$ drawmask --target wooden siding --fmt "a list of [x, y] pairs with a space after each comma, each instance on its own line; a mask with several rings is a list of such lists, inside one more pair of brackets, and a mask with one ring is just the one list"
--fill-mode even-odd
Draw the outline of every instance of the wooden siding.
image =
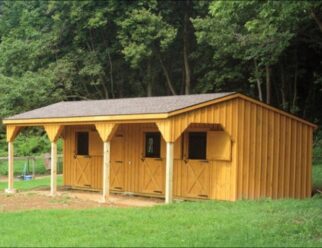
[[[201, 109], [182, 114], [171, 118], [171, 122], [175, 125], [186, 126], [188, 129], [179, 129], [175, 128], [174, 131], [180, 132], [179, 137], [175, 142], [174, 149], [175, 158], [174, 165], [174, 181], [173, 185], [174, 195], [178, 197], [191, 197], [194, 193], [198, 199], [198, 190], [200, 191], [199, 195], [207, 195], [207, 198], [227, 200], [235, 200], [236, 164], [236, 156], [237, 152], [234, 140], [237, 132], [237, 122], [231, 120], [237, 119], [237, 99], [205, 107]], [[148, 159], [144, 159], [144, 132], [149, 131], [158, 131], [158, 127], [152, 123], [144, 124], [121, 124], [114, 135], [122, 135], [124, 138], [124, 189], [121, 191], [138, 193], [159, 194], [153, 191], [160, 191], [157, 186], [155, 190], [149, 181], [161, 184], [160, 196], [164, 194], [165, 172], [165, 142], [162, 138], [161, 147], [161, 160]], [[220, 131], [224, 130], [229, 134], [232, 139], [232, 155], [230, 161], [217, 160], [211, 159], [206, 163], [201, 162], [187, 161], [183, 159], [184, 148], [187, 144], [187, 139], [182, 139], [183, 135], [180, 135], [183, 130], [190, 131], [196, 130], [211, 131]], [[94, 126], [66, 126], [64, 134], [64, 185], [79, 186], [79, 180], [80, 176], [76, 169], [80, 169], [75, 158], [75, 132], [78, 130], [88, 130], [97, 136]], [[90, 135], [90, 166], [86, 172], [90, 174], [87, 179], [90, 183], [92, 189], [100, 190], [102, 187], [102, 155], [97, 153], [103, 149], [102, 141]], [[187, 192], [188, 185], [195, 185], [192, 180], [200, 180], [196, 183], [207, 189], [191, 188], [193, 194]], [[197, 173], [200, 178], [192, 178], [193, 173]], [[111, 165], [113, 168], [113, 152], [111, 155]], [[111, 141], [111, 150], [113, 150], [113, 138]], [[111, 174], [111, 178], [114, 177], [112, 168]], [[153, 174], [155, 178], [149, 178]]]
[[[120, 123], [114, 136], [123, 136], [123, 145], [117, 144], [115, 140], [111, 139], [111, 170], [111, 181], [116, 171], [122, 171], [123, 175], [119, 174], [118, 184], [123, 184], [117, 187], [120, 191], [160, 195], [164, 195], [165, 171], [165, 140], [162, 138], [161, 159], [144, 159], [144, 132], [160, 130], [162, 134], [169, 132], [169, 140], [174, 141], [174, 157], [173, 192], [175, 197], [205, 198], [224, 200], [271, 198], [300, 198], [309, 197], [311, 193], [311, 178], [313, 126], [284, 114], [279, 111], [273, 111], [264, 105], [242, 98], [234, 98], [229, 100], [179, 114], [171, 117], [165, 121], [155, 120], [158, 125], [151, 123], [133, 123], [129, 124]], [[90, 142], [91, 175], [86, 180], [91, 182], [91, 188], [98, 190], [102, 189], [102, 155], [103, 143], [99, 138], [94, 125], [89, 126], [66, 126], [64, 133], [64, 185], [76, 186], [81, 176], [77, 172], [77, 165], [74, 157], [75, 143], [74, 135], [77, 129], [84, 128], [91, 131]], [[207, 162], [186, 160], [187, 140], [185, 133], [193, 130], [206, 131], [225, 131], [231, 139], [231, 159], [225, 160], [214, 159], [210, 151], [217, 148], [208, 148]], [[113, 149], [113, 145], [123, 147], [123, 153], [118, 152]], [[113, 169], [113, 166], [122, 166], [121, 170]], [[116, 165], [116, 161], [123, 161]]]
[[[238, 99], [233, 99], [228, 101], [209, 106], [175, 116], [171, 118], [173, 128], [172, 131], [174, 136], [178, 136], [178, 132], [192, 123], [213, 124], [220, 124], [223, 129], [230, 135], [232, 142], [232, 150], [231, 161], [213, 160], [209, 159], [209, 165], [210, 188], [210, 199], [229, 200], [236, 200], [236, 179], [237, 157], [237, 147], [236, 142], [238, 122]], [[177, 196], [182, 196], [185, 188], [187, 178], [185, 175], [187, 168], [184, 161], [176, 159], [174, 165], [174, 194]]]
[[242, 99], [238, 99], [238, 136], [237, 140], [238, 146], [237, 189], [237, 199], [256, 199], [268, 197], [273, 199], [280, 198], [302, 198], [311, 196], [311, 167], [313, 127], [297, 120], [288, 117], [279, 112], [274, 112], [258, 104]]

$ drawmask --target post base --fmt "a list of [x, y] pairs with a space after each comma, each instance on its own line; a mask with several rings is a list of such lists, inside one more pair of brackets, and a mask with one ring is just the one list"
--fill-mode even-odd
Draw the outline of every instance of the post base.
[[98, 201], [98, 203], [106, 203], [111, 202], [105, 197], [101, 197]]
[[5, 189], [5, 193], [8, 194], [15, 194], [16, 193], [16, 189]]

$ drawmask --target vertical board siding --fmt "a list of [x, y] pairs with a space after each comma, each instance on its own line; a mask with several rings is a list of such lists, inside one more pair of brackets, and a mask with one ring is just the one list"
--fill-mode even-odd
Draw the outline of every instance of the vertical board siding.
[[[208, 197], [212, 199], [231, 200], [236, 200], [238, 187], [237, 182], [237, 133], [239, 129], [237, 120], [239, 116], [238, 107], [239, 98], [229, 101], [206, 107], [188, 112], [175, 116], [170, 119], [173, 128], [170, 130], [174, 135], [178, 135], [179, 139], [183, 139], [182, 132], [190, 127], [207, 129], [218, 130], [223, 129], [231, 136], [232, 142], [232, 157], [231, 161], [210, 160], [205, 175], [210, 180], [208, 193]], [[151, 124], [121, 124], [115, 133], [124, 135], [124, 191], [129, 192], [140, 193], [145, 192], [144, 179], [146, 172], [142, 158], [144, 154], [144, 130], [151, 130], [158, 131], [157, 125]], [[64, 151], [64, 185], [77, 186], [77, 166], [74, 159], [75, 133], [78, 127], [69, 126], [65, 128]], [[185, 197], [185, 188], [187, 184], [186, 176], [187, 170], [187, 166], [183, 160], [182, 155], [174, 160], [174, 174], [173, 191], [175, 196], [180, 197]], [[101, 190], [102, 186], [102, 155], [90, 156], [91, 173], [90, 178], [93, 189]], [[165, 170], [165, 142], [162, 138], [162, 150], [161, 152], [162, 166], [161, 170]], [[99, 150], [102, 143], [97, 141], [90, 146], [97, 146], [94, 150]], [[164, 174], [162, 171], [161, 179], [164, 187]], [[175, 142], [175, 146], [182, 146], [181, 142]], [[160, 128], [167, 128], [161, 124]], [[113, 138], [110, 145], [113, 146]], [[184, 139], [183, 142], [188, 142]], [[175, 150], [180, 148], [175, 147]], [[94, 127], [87, 127], [92, 129]]]
[[[203, 130], [223, 130], [230, 135], [232, 143], [232, 152], [231, 161], [211, 160], [207, 164], [203, 177], [209, 179], [208, 198], [224, 200], [249, 199], [255, 199], [269, 197], [274, 199], [281, 198], [300, 198], [309, 197], [311, 193], [311, 179], [313, 127], [299, 121], [288, 116], [242, 98], [237, 98], [180, 114], [169, 118], [167, 122], [140, 124], [120, 124], [116, 133], [124, 136], [124, 192], [143, 193], [147, 191], [144, 179], [150, 175], [147, 169], [148, 163], [143, 159], [144, 153], [144, 132], [148, 130], [157, 131], [162, 129], [162, 134], [168, 133], [170, 137], [179, 137], [175, 142], [175, 148], [176, 154], [174, 162], [173, 185], [174, 197], [186, 197], [188, 181], [188, 166], [183, 157], [184, 152], [183, 148], [187, 143], [187, 139], [184, 134], [185, 131], [195, 128]], [[64, 185], [77, 185], [76, 181], [79, 174], [74, 158], [75, 142], [75, 133], [78, 127], [65, 127], [64, 134]], [[91, 187], [98, 190], [102, 189], [102, 154], [91, 155]], [[161, 167], [158, 177], [164, 188], [165, 154], [165, 139], [161, 141], [161, 159], [158, 163]], [[95, 141], [95, 151], [102, 150], [102, 142]], [[93, 131], [93, 127], [82, 127]], [[113, 138], [111, 144], [113, 147]]]
[[[180, 132], [184, 131], [183, 127], [189, 128], [193, 123], [216, 124], [220, 124], [223, 129], [231, 136], [232, 142], [232, 157], [231, 161], [223, 161], [215, 160], [209, 161], [210, 181], [210, 194], [209, 198], [213, 199], [228, 200], [235, 200], [237, 196], [237, 192], [238, 188], [237, 183], [237, 153], [238, 147], [237, 139], [239, 110], [238, 109], [240, 99], [234, 99], [219, 104], [208, 106], [203, 108], [178, 115], [171, 118], [172, 126], [175, 127], [171, 130], [174, 137], [180, 135]], [[185, 184], [185, 178], [184, 173], [186, 164], [182, 161], [175, 161], [174, 166], [174, 191], [177, 196], [182, 196], [183, 188]], [[204, 126], [206, 129], [207, 125]]]
[[239, 123], [238, 140], [238, 150], [237, 199], [256, 199], [268, 197], [274, 199], [281, 198], [300, 198], [309, 197], [311, 193], [312, 140], [313, 128], [304, 123], [277, 112], [272, 111], [260, 105], [241, 99], [238, 106], [239, 112], [238, 119]]

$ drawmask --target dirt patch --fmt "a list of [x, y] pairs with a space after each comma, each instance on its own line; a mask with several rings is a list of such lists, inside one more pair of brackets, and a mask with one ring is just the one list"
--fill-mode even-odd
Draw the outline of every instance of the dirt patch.
[[164, 201], [157, 199], [131, 196], [117, 195], [112, 195], [107, 203], [101, 203], [101, 194], [97, 193], [77, 191], [66, 191], [58, 192], [56, 196], [52, 197], [47, 190], [35, 190], [31, 191], [25, 191], [10, 195], [0, 192], [0, 212], [8, 212], [41, 209], [81, 209], [105, 207], [148, 207], [160, 204]]
[[88, 201], [84, 201], [77, 199], [71, 198], [67, 196], [50, 197], [31, 192], [27, 193], [19, 193], [12, 195], [8, 195], [0, 192], [0, 212], [6, 212], [27, 210], [44, 209], [79, 209], [99, 207], [102, 206], [98, 203]]

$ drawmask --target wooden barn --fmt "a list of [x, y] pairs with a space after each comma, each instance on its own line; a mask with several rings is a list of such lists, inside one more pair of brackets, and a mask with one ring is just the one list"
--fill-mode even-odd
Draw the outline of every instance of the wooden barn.
[[311, 196], [312, 138], [316, 125], [239, 93], [216, 93], [210, 94], [101, 100], [61, 102], [10, 117], [2, 121], [6, 125], [9, 154], [9, 167], [8, 192], [14, 192], [13, 181], [13, 143], [21, 128], [35, 126], [44, 127], [51, 142], [51, 195], [56, 193], [57, 139], [62, 138], [64, 142], [63, 151], [64, 160], [63, 173], [64, 185], [74, 188], [101, 191], [104, 200], [108, 199], [110, 192], [129, 192], [140, 195], [164, 197], [168, 204], [174, 198], [192, 198], [228, 200], [270, 198], [303, 198]]

